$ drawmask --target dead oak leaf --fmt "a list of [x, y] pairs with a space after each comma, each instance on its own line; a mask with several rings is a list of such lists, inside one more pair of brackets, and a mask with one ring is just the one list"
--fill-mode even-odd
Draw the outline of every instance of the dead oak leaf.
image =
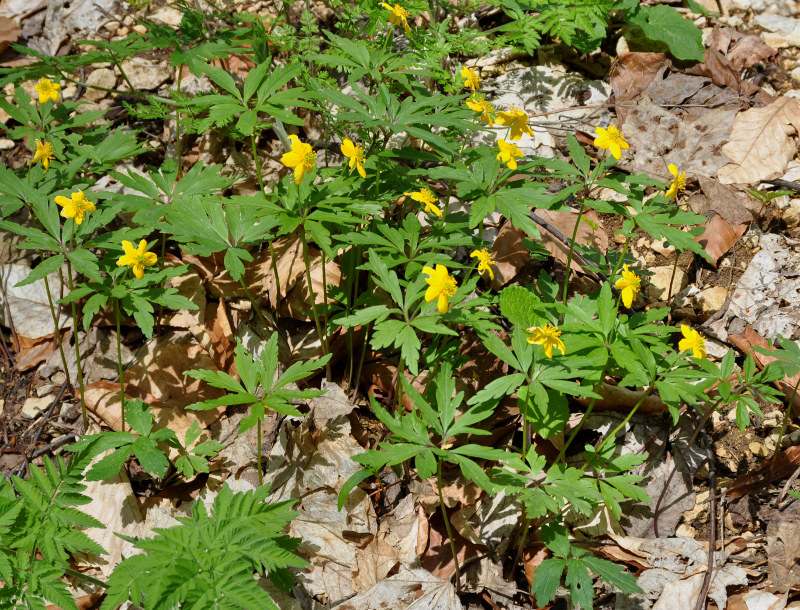
[[734, 123], [730, 141], [722, 147], [722, 152], [730, 159], [731, 163], [720, 169], [717, 174], [719, 180], [724, 184], [738, 183], [743, 184], [755, 183], [782, 175], [797, 151], [797, 143], [792, 136], [800, 133], [800, 104], [795, 98], [781, 97], [765, 107], [751, 109], [738, 114]]

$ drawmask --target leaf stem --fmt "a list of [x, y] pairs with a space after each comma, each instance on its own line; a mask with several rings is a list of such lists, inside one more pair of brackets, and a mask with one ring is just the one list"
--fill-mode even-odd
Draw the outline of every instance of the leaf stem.
[[[73, 324], [73, 335], [76, 358], [76, 364], [83, 424], [85, 433], [88, 429], [88, 416], [85, 401], [84, 383], [79, 343], [77, 311], [75, 300], [71, 300], [71, 309]], [[72, 274], [72, 266], [68, 257], [67, 260], [67, 267], [68, 285], [71, 293], [74, 289]]]
[[119, 298], [114, 298], [116, 330], [117, 356], [119, 381], [120, 402], [121, 416], [121, 431], [125, 431], [126, 426], [125, 415], [125, 398], [124, 385], [121, 340], [121, 334], [120, 323], [121, 315]]
[[455, 543], [450, 523], [444, 501], [442, 489], [442, 461], [437, 458], [437, 486], [441, 511], [448, 536], [455, 567], [456, 587], [456, 591], [460, 593], [461, 581], [460, 570]]
[[[322, 330], [321, 323], [317, 312], [316, 301], [316, 296], [313, 288], [310, 270], [310, 262], [308, 252], [308, 246], [305, 225], [303, 222], [300, 230], [307, 284], [311, 304], [311, 308], [316, 327], [322, 346], [323, 356], [328, 354], [329, 350], [326, 337]], [[330, 363], [329, 359], [326, 363], [326, 378], [329, 382], [332, 380]]]
[[566, 305], [568, 290], [569, 280], [571, 273], [571, 264], [573, 257], [575, 244], [577, 239], [577, 235], [582, 217], [585, 207], [585, 200], [582, 200], [578, 215], [573, 231], [567, 258], [566, 269], [562, 293], [562, 303]]

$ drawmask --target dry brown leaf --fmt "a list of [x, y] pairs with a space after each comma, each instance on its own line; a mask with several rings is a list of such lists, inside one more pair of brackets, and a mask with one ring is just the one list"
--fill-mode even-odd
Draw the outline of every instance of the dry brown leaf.
[[715, 179], [702, 176], [697, 176], [702, 193], [692, 197], [689, 202], [692, 210], [698, 214], [703, 214], [710, 217], [710, 211], [718, 214], [732, 226], [737, 226], [742, 223], [749, 222], [757, 215], [762, 204], [736, 187], [722, 184]]
[[728, 222], [716, 213], [713, 217], [704, 224], [705, 232], [697, 237], [696, 240], [706, 251], [712, 260], [712, 264], [716, 266], [718, 260], [731, 249], [738, 239], [742, 237], [749, 226], [749, 221], [743, 223], [733, 228]]
[[[590, 210], [584, 214], [576, 236], [576, 243], [582, 245], [590, 245], [604, 254], [608, 251], [608, 236], [600, 224], [599, 218], [596, 212]], [[549, 223], [564, 235], [571, 238], [578, 218], [578, 212], [557, 212], [549, 210], [535, 209], [536, 215]], [[557, 238], [546, 228], [542, 227], [542, 242], [549, 252], [562, 264], [566, 265], [569, 249], [569, 245]], [[573, 271], [584, 271], [574, 255], [570, 266]], [[589, 223], [599, 226], [596, 230]]]
[[773, 61], [777, 55], [777, 51], [766, 44], [760, 36], [753, 34], [745, 34], [728, 27], [716, 27], [706, 42], [707, 47], [712, 48], [725, 56], [730, 66], [740, 73], [744, 70], [762, 61]]
[[732, 162], [718, 171], [717, 176], [723, 184], [750, 184], [782, 175], [797, 151], [797, 143], [793, 136], [800, 133], [800, 104], [795, 98], [781, 97], [763, 108], [753, 108], [737, 115], [729, 141], [721, 150]]
[[[663, 413], [667, 411], [667, 406], [658, 396], [652, 395], [644, 396], [646, 391], [640, 390], [633, 390], [604, 382], [598, 392], [603, 398], [595, 402], [595, 410], [605, 410], [629, 412], [635, 405], [639, 404], [639, 411], [643, 413]], [[590, 399], [578, 399], [584, 404], [589, 404]]]
[[[200, 274], [196, 268], [190, 268], [186, 273], [169, 281], [167, 285], [177, 288], [178, 294], [185, 297], [197, 305], [198, 309], [194, 310], [181, 309], [176, 311], [166, 310], [163, 320], [163, 324], [178, 328], [189, 328], [195, 325], [200, 325], [204, 324], [206, 305], [206, 291]], [[173, 267], [183, 265], [184, 261], [169, 253], [164, 257], [164, 267]]]
[[15, 21], [7, 17], [0, 16], [0, 53], [6, 50], [11, 43], [16, 43], [22, 33], [20, 28]]
[[643, 172], [663, 180], [671, 180], [672, 176], [667, 169], [669, 164], [674, 164], [690, 178], [701, 175], [710, 176], [729, 161], [722, 153], [722, 145], [727, 141], [737, 112], [737, 108], [717, 108], [695, 119], [681, 118], [656, 105], [647, 97], [643, 97], [635, 107], [631, 108], [628, 117], [622, 127], [626, 139], [636, 153], [623, 155], [620, 167], [637, 172]]
[[734, 481], [727, 489], [727, 495], [733, 499], [739, 498], [756, 488], [760, 488], [772, 482], [790, 476], [800, 465], [800, 446], [792, 446], [777, 454], [774, 460], [768, 459], [754, 470], [738, 477]]
[[654, 80], [661, 77], [666, 69], [672, 64], [669, 59], [664, 53], [647, 53], [634, 52], [621, 54], [614, 67], [610, 82], [616, 103], [617, 118], [620, 124], [625, 122], [630, 104], [625, 103], [636, 99], [643, 93]]
[[523, 554], [523, 565], [526, 578], [530, 587], [533, 585], [536, 568], [546, 559], [547, 559], [553, 555], [546, 547], [542, 545], [535, 551], [533, 551], [526, 549]]
[[20, 350], [15, 357], [15, 368], [19, 371], [26, 371], [35, 367], [45, 361], [57, 348], [56, 334], [47, 336], [36, 339], [32, 339], [22, 336], [18, 336]]
[[510, 222], [506, 222], [500, 230], [492, 248], [492, 257], [496, 263], [492, 268], [495, 276], [491, 283], [494, 290], [499, 290], [516, 276], [520, 269], [524, 267], [530, 259], [530, 254], [523, 244], [524, 232], [514, 227]]
[[[73, 599], [76, 605], [79, 610], [89, 610], [95, 607], [97, 604], [105, 594], [99, 592], [84, 595]], [[61, 607], [56, 605], [51, 604], [45, 607], [48, 610], [61, 610]]]

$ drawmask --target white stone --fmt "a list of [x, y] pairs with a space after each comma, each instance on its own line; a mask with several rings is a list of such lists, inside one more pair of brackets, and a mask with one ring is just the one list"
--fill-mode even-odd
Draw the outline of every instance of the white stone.
[[140, 57], [132, 57], [122, 61], [122, 67], [136, 90], [152, 90], [157, 88], [162, 84], [171, 76], [168, 67], [165, 62], [161, 63], [155, 63]]
[[50, 395], [51, 396], [39, 397], [31, 397], [27, 399], [22, 408], [22, 415], [30, 419], [37, 417], [42, 412], [47, 410], [52, 402], [53, 402], [54, 396]]
[[170, 7], [163, 7], [150, 15], [149, 19], [155, 23], [162, 25], [174, 27], [180, 26], [182, 20], [183, 14], [180, 10]]
[[755, 16], [754, 23], [768, 32], [761, 36], [768, 45], [779, 48], [800, 46], [800, 20], [773, 14], [761, 14]]
[[[111, 89], [115, 87], [116, 83], [116, 76], [113, 70], [106, 68], [101, 68], [93, 71], [86, 79], [86, 84], [107, 89]], [[98, 101], [102, 99], [107, 95], [107, 91], [87, 88], [84, 97], [91, 101]]]
[[675, 295], [688, 285], [688, 279], [685, 273], [679, 267], [675, 268], [671, 265], [655, 267], [648, 270], [654, 274], [646, 278], [650, 283], [646, 290], [647, 294], [651, 299], [660, 300], [666, 300], [668, 295], [670, 283], [673, 273], [673, 269], [675, 269], [675, 276], [672, 285], [672, 295]]
[[0, 139], [0, 150], [10, 150], [14, 148], [15, 146], [14, 142], [12, 140], [3, 138], [5, 139]]
[[717, 286], [703, 290], [696, 297], [696, 301], [702, 311], [708, 313], [718, 311], [724, 303], [727, 297], [727, 289], [723, 286]]

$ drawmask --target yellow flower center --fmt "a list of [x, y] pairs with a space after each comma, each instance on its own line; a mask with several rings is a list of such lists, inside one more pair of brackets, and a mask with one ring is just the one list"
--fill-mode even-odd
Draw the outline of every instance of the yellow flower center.
[[450, 275], [443, 281], [442, 288], [442, 293], [449, 298], [455, 294], [457, 290], [457, 283], [454, 277]]
[[303, 159], [303, 163], [304, 167], [308, 170], [312, 169], [316, 163], [317, 153], [312, 151], [307, 153], [306, 153]]

